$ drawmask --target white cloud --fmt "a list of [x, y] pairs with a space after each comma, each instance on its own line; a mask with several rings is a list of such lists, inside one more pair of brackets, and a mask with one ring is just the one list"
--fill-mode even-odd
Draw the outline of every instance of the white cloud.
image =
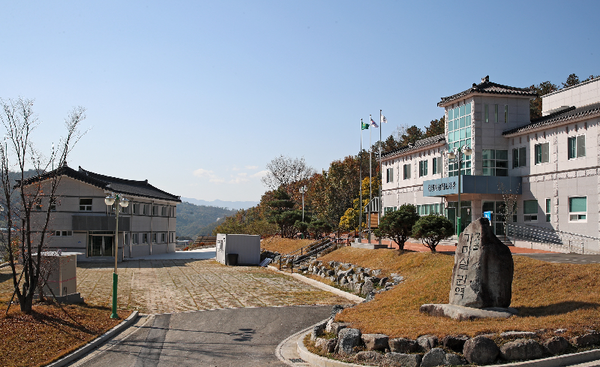
[[251, 170], [255, 170], [259, 168], [258, 166], [245, 166], [246, 169]]
[[213, 171], [202, 169], [201, 168], [196, 170], [193, 173], [194, 176], [202, 178], [208, 178], [210, 183], [211, 182], [216, 183], [222, 183], [226, 181], [216, 175], [215, 175]]
[[266, 175], [267, 175], [269, 171], [267, 170], [262, 170], [250, 176], [250, 177], [255, 178], [261, 178]]

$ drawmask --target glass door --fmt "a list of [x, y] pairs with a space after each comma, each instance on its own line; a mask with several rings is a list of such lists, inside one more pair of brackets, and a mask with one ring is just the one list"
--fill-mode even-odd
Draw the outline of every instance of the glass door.
[[88, 248], [88, 256], [113, 256], [114, 238], [113, 236], [103, 235], [89, 235]]

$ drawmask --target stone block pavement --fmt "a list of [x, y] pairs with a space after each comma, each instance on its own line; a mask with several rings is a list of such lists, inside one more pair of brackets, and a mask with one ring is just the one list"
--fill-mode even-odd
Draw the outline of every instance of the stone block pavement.
[[[349, 303], [347, 299], [314, 287], [284, 274], [280, 274], [261, 267], [235, 267], [225, 266], [213, 260], [181, 259], [164, 259], [160, 260], [128, 260], [118, 264], [119, 281], [118, 286], [118, 308], [136, 310], [142, 313], [150, 314], [233, 308], [305, 305], [328, 305]], [[88, 304], [111, 307], [113, 263], [91, 263], [79, 262], [77, 272], [77, 290]], [[10, 267], [0, 268], [0, 294], [7, 299], [12, 292], [12, 282], [9, 275]]]

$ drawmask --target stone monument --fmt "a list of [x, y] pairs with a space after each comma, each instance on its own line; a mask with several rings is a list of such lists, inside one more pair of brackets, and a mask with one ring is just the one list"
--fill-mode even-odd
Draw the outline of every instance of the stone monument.
[[454, 266], [452, 276], [449, 304], [445, 305], [426, 304], [421, 306], [420, 311], [439, 316], [445, 316], [461, 320], [489, 317], [509, 317], [516, 313], [515, 309], [509, 308], [511, 300], [514, 265], [511, 252], [508, 247], [495, 236], [487, 218], [480, 218], [473, 222], [461, 233], [455, 253]]

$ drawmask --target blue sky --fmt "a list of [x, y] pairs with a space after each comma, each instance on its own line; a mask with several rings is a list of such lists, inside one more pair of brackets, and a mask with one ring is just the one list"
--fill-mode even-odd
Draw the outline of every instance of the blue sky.
[[31, 98], [41, 123], [34, 136], [37, 149], [47, 152], [63, 133], [63, 120], [74, 106], [84, 106], [88, 113], [83, 128], [89, 130], [71, 154], [68, 165], [112, 176], [144, 180], [172, 194], [206, 200], [258, 201], [265, 189], [259, 181], [267, 163], [278, 155], [303, 158], [318, 171], [328, 168], [331, 161], [359, 152], [360, 119], [378, 115], [381, 108], [389, 121], [383, 128], [385, 138], [399, 125], [425, 126], [444, 113], [436, 104], [441, 98], [464, 90], [487, 75], [495, 82], [523, 88], [547, 80], [560, 85], [571, 72], [582, 78], [600, 73], [600, 26], [597, 17], [600, 1], [280, 1], [51, 1], [5, 2], [0, 25], [0, 98]]

